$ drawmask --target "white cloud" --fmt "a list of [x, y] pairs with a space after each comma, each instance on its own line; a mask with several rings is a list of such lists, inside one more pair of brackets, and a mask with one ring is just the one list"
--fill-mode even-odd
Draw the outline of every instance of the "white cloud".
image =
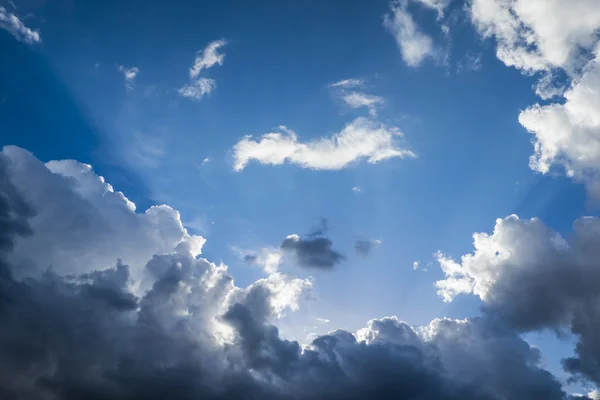
[[189, 73], [191, 79], [198, 77], [198, 76], [202, 70], [210, 68], [217, 64], [222, 65], [224, 60], [225, 54], [218, 53], [220, 49], [228, 43], [224, 40], [218, 40], [210, 43], [206, 46], [204, 50], [200, 51], [197, 55], [193, 65], [190, 69]]
[[329, 319], [321, 318], [316, 318], [316, 321], [324, 324], [330, 323], [330, 320]]
[[244, 169], [250, 160], [255, 160], [263, 164], [280, 165], [288, 162], [306, 168], [325, 170], [336, 170], [344, 168], [361, 159], [366, 158], [369, 163], [374, 163], [391, 158], [416, 157], [412, 151], [402, 148], [397, 141], [402, 135], [398, 128], [388, 126], [364, 117], [359, 117], [344, 127], [342, 131], [328, 138], [321, 138], [304, 143], [300, 142], [294, 132], [284, 127], [280, 127], [281, 132], [268, 133], [262, 136], [259, 141], [252, 140], [250, 136], [246, 136], [234, 146], [234, 170], [239, 171]]
[[328, 85], [328, 87], [333, 88], [349, 88], [362, 87], [364, 84], [363, 80], [359, 79], [346, 79]]
[[125, 79], [125, 85], [128, 90], [132, 90], [133, 88], [133, 84], [136, 77], [140, 70], [136, 67], [127, 68], [122, 65], [119, 66], [119, 72], [120, 70], [123, 74]]
[[413, 270], [415, 270], [415, 271], [419, 268], [420, 264], [420, 262], [418, 261], [414, 261], [413, 264]]
[[70, 160], [53, 161], [43, 164], [31, 154], [17, 147], [5, 147], [0, 154], [10, 160], [13, 181], [37, 213], [29, 222], [36, 235], [20, 238], [16, 242], [12, 260], [20, 275], [35, 276], [50, 267], [58, 274], [82, 273], [113, 266], [118, 258], [130, 266], [131, 272], [136, 278], [140, 278], [144, 265], [154, 254], [172, 252], [183, 242], [189, 243], [195, 254], [199, 254], [205, 239], [201, 237], [189, 235], [180, 221], [179, 213], [166, 205], [152, 207], [142, 213], [136, 213], [134, 204], [95, 173], [89, 165]]
[[362, 191], [361, 187], [357, 186], [353, 186], [355, 187], [352, 187], [352, 191], [357, 193]]
[[0, 6], [0, 28], [5, 30], [18, 40], [31, 44], [36, 43], [41, 41], [39, 31], [30, 29], [15, 15], [7, 11], [4, 7]]
[[553, 0], [472, 0], [470, 11], [473, 22], [479, 31], [486, 37], [495, 37], [498, 44], [496, 56], [506, 64], [530, 72], [541, 71], [556, 68], [563, 68], [568, 71], [579, 66], [585, 57], [585, 49], [590, 50], [598, 40], [597, 31], [600, 26], [600, 9], [596, 0], [575, 0], [571, 1]]
[[600, 54], [595, 59], [589, 63], [583, 75], [564, 95], [565, 102], [545, 105], [535, 105], [523, 111], [519, 116], [519, 122], [530, 132], [535, 135], [535, 153], [531, 156], [530, 165], [533, 170], [543, 173], [548, 173], [553, 165], [558, 165], [563, 167], [569, 175], [580, 181], [587, 183], [589, 191], [596, 196], [600, 195], [600, 67]]
[[195, 100], [201, 100], [205, 95], [209, 95], [216, 87], [216, 83], [213, 79], [207, 78], [200, 78], [189, 84], [184, 85], [178, 92], [181, 96], [191, 98]]
[[432, 39], [421, 31], [407, 10], [407, 1], [395, 2], [390, 4], [391, 12], [384, 16], [384, 26], [394, 37], [400, 50], [402, 58], [409, 67], [418, 67], [427, 57], [437, 57], [437, 52]]
[[216, 83], [214, 79], [204, 77], [200, 77], [200, 73], [204, 70], [208, 69], [216, 65], [222, 65], [224, 60], [225, 55], [218, 52], [220, 48], [226, 45], [228, 41], [222, 40], [217, 40], [208, 44], [205, 49], [197, 54], [194, 64], [189, 70], [190, 82], [181, 87], [178, 92], [182, 97], [186, 97], [195, 100], [201, 100], [205, 95], [209, 95], [216, 87]]
[[342, 99], [349, 107], [353, 108], [357, 108], [366, 107], [371, 115], [376, 115], [376, 107], [383, 104], [384, 102], [383, 98], [378, 96], [370, 95], [358, 92], [352, 91], [354, 92], [344, 93]]
[[519, 121], [534, 137], [535, 152], [530, 159], [530, 168], [546, 175], [554, 166], [563, 167], [569, 177], [586, 184], [589, 193], [595, 197], [600, 197], [600, 97], [598, 90], [600, 86], [600, 46], [598, 33], [600, 29], [600, 9], [596, 0], [473, 0], [470, 7], [470, 14], [474, 24], [484, 37], [494, 37], [497, 42], [497, 57], [507, 65], [516, 67], [526, 73], [538, 73], [539, 79], [535, 88], [537, 94], [546, 100], [559, 96], [563, 97], [558, 102], [530, 107], [520, 113]]

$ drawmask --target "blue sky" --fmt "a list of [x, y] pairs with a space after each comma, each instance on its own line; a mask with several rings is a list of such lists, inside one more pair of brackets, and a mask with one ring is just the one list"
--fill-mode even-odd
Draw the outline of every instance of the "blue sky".
[[[516, 213], [522, 219], [539, 217], [548, 227], [568, 237], [577, 217], [598, 215], [587, 172], [568, 174], [561, 170], [542, 173], [529, 165], [535, 137], [519, 121], [520, 112], [535, 104], [564, 103], [564, 99], [542, 99], [534, 90], [547, 71], [554, 71], [553, 80], [576, 79], [579, 66], [568, 67], [548, 56], [548, 68], [517, 64], [498, 56], [500, 33], [487, 34], [461, 1], [345, 1], [179, 2], [65, 1], [29, 1], [0, 4], [42, 36], [39, 41], [16, 40], [9, 30], [1, 31], [0, 97], [1, 145], [20, 145], [42, 161], [72, 159], [88, 164], [143, 211], [151, 205], [165, 203], [179, 211], [187, 231], [207, 238], [202, 254], [209, 260], [225, 263], [241, 287], [256, 281], [264, 272], [244, 261], [243, 254], [278, 247], [287, 234], [307, 235], [326, 217], [326, 236], [346, 259], [333, 270], [303, 269], [289, 260], [281, 268], [299, 277], [314, 277], [312, 298], [299, 312], [288, 315], [279, 328], [302, 343], [308, 321], [318, 317], [332, 321], [309, 329], [322, 335], [334, 327], [354, 331], [370, 319], [393, 315], [413, 325], [424, 325], [436, 317], [465, 318], [480, 315], [481, 300], [476, 296], [460, 296], [450, 303], [442, 302], [433, 283], [445, 277], [435, 257], [438, 250], [455, 259], [473, 251], [473, 232], [492, 232], [495, 220]], [[251, 158], [241, 171], [235, 171], [236, 144], [249, 134], [257, 144], [263, 134], [291, 129], [303, 143], [330, 137], [360, 117], [398, 130], [397, 144], [416, 156], [394, 157], [371, 163], [363, 157], [331, 170], [286, 162], [271, 166]], [[419, 31], [433, 42], [434, 49], [422, 59], [410, 59], [384, 23], [385, 14], [392, 18], [395, 6], [408, 15]], [[560, 344], [549, 332], [528, 335], [530, 342], [541, 347], [548, 369], [564, 380], [559, 358], [572, 353], [571, 341]], [[216, 53], [223, 56], [190, 78], [189, 69], [210, 43], [223, 40]], [[182, 96], [179, 89], [199, 78], [214, 79], [214, 86], [199, 99]], [[353, 107], [343, 100], [351, 92], [378, 97], [374, 107]], [[382, 241], [365, 256], [354, 253], [355, 241], [363, 239]], [[356, 87], [331, 85], [349, 78], [362, 81]], [[426, 4], [440, 4], [442, 16]], [[569, 71], [570, 78], [560, 78], [561, 71]]]

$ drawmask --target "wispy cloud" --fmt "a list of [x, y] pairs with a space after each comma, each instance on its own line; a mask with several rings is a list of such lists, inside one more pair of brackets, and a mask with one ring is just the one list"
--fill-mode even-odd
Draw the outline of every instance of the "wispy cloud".
[[227, 40], [218, 40], [210, 43], [206, 46], [204, 50], [198, 52], [194, 63], [189, 72], [191, 79], [195, 78], [199, 75], [202, 70], [210, 68], [217, 64], [222, 65], [224, 60], [225, 54], [219, 53], [219, 49], [227, 44]]
[[353, 186], [355, 187], [352, 187], [352, 191], [358, 193], [362, 191], [361, 187], [357, 186]]
[[367, 94], [359, 92], [355, 91], [343, 94], [342, 99], [345, 103], [345, 104], [354, 109], [364, 107], [368, 109], [371, 115], [376, 115], [376, 106], [384, 104], [384, 99], [381, 97]]
[[191, 98], [197, 100], [201, 100], [204, 96], [209, 94], [216, 88], [216, 84], [214, 80], [209, 78], [200, 78], [195, 81], [189, 84], [184, 85], [183, 87], [178, 90], [178, 92], [181, 96]]
[[406, 0], [401, 2], [395, 2], [391, 4], [391, 13], [384, 15], [384, 26], [394, 37], [400, 50], [402, 58], [409, 67], [418, 67], [426, 58], [436, 56], [437, 52], [432, 39], [421, 31], [407, 10]]
[[300, 142], [294, 132], [284, 127], [280, 127], [280, 132], [267, 133], [258, 141], [252, 140], [252, 136], [246, 136], [234, 146], [234, 170], [239, 171], [244, 169], [250, 160], [255, 160], [263, 164], [279, 165], [288, 162], [306, 168], [321, 170], [337, 170], [347, 167], [352, 163], [364, 158], [370, 163], [374, 163], [391, 158], [416, 157], [413, 152], [400, 146], [398, 140], [402, 135], [398, 128], [389, 126], [364, 117], [359, 117], [344, 127], [342, 131], [328, 138], [320, 138], [304, 143]]
[[216, 87], [216, 83], [214, 79], [204, 77], [200, 77], [200, 73], [204, 70], [208, 69], [216, 65], [223, 65], [225, 54], [218, 51], [227, 44], [227, 40], [218, 40], [210, 43], [203, 50], [198, 52], [193, 65], [189, 70], [190, 82], [181, 87], [178, 92], [181, 96], [197, 100], [201, 100], [205, 95], [209, 95]]
[[328, 87], [333, 88], [351, 88], [360, 87], [364, 85], [364, 84], [363, 80], [359, 79], [346, 79], [328, 85]]
[[41, 42], [39, 31], [30, 29], [15, 15], [7, 11], [4, 7], [0, 6], [0, 28], [5, 30], [18, 40], [29, 44]]
[[136, 67], [127, 68], [122, 65], [119, 66], [119, 71], [123, 73], [125, 80], [125, 86], [128, 90], [132, 90], [133, 89], [133, 85], [136, 77], [140, 70]]

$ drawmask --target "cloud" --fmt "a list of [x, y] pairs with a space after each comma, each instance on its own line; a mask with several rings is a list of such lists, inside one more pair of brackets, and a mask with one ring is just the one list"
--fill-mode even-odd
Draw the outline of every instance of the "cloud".
[[[59, 399], [63, 400], [96, 399], [224, 399], [256, 398], [273, 400], [294, 399], [434, 398], [443, 400], [564, 399], [565, 395], [555, 378], [540, 367], [540, 354], [511, 329], [488, 317], [463, 320], [437, 319], [422, 327], [412, 327], [394, 317], [372, 320], [356, 333], [339, 330], [315, 338], [307, 347], [281, 337], [274, 323], [288, 311], [295, 311], [314, 283], [275, 271], [244, 288], [236, 286], [225, 265], [211, 263], [198, 254], [204, 239], [187, 235], [181, 227], [178, 213], [166, 206], [141, 214], [136, 213], [133, 204], [97, 175], [90, 166], [70, 160], [56, 161], [44, 164], [22, 149], [7, 146], [0, 154], [0, 216], [2, 227], [0, 239], [0, 398]], [[30, 262], [34, 265], [25, 279], [19, 278]], [[142, 291], [136, 275], [148, 283]], [[600, 247], [584, 247], [593, 253]], [[14, 263], [28, 258], [27, 264]]]
[[433, 58], [437, 56], [437, 51], [434, 46], [433, 41], [428, 35], [422, 33], [410, 14], [407, 9], [408, 1], [397, 1], [390, 3], [391, 13], [385, 14], [383, 25], [394, 37], [400, 50], [402, 58], [407, 65], [411, 67], [417, 67], [427, 58]]
[[200, 78], [190, 83], [185, 85], [178, 90], [178, 92], [181, 96], [191, 98], [195, 100], [201, 100], [205, 95], [209, 95], [216, 87], [216, 84], [214, 80], [209, 78]]
[[258, 141], [251, 140], [251, 136], [246, 136], [234, 146], [234, 170], [239, 171], [244, 169], [250, 160], [255, 160], [263, 164], [280, 165], [288, 162], [306, 168], [321, 170], [337, 170], [347, 167], [352, 163], [364, 158], [370, 163], [374, 163], [391, 158], [416, 157], [412, 151], [401, 148], [397, 141], [402, 135], [398, 128], [388, 126], [364, 117], [359, 117], [344, 127], [342, 131], [330, 137], [313, 140], [305, 143], [299, 142], [295, 132], [284, 127], [280, 127], [281, 132], [267, 133]]
[[329, 88], [352, 88], [361, 87], [364, 85], [364, 81], [360, 79], [346, 79], [328, 85]]
[[369, 255], [372, 250], [381, 245], [382, 241], [377, 239], [363, 239], [359, 240], [356, 240], [354, 246], [356, 253], [363, 256]]
[[415, 271], [419, 269], [420, 265], [420, 263], [417, 259], [417, 261], [414, 261], [413, 264], [413, 270], [415, 270]]
[[225, 54], [218, 53], [220, 49], [227, 44], [227, 40], [218, 40], [210, 43], [206, 46], [204, 50], [198, 52], [195, 60], [193, 65], [190, 69], [189, 74], [191, 79], [197, 78], [202, 71], [202, 70], [210, 68], [217, 64], [222, 65], [224, 61]]
[[557, 102], [532, 105], [519, 114], [519, 123], [534, 135], [534, 153], [530, 159], [530, 168], [544, 174], [549, 173], [554, 165], [563, 168], [570, 177], [579, 182], [583, 182], [591, 195], [596, 198], [600, 197], [599, 163], [600, 119], [598, 88], [600, 84], [600, 68], [598, 64], [600, 53], [600, 8], [595, 0], [581, 0], [573, 2], [534, 0], [472, 0], [469, 9], [470, 17], [478, 31], [486, 38], [495, 38], [497, 45], [496, 56], [508, 66], [512, 66], [527, 74], [537, 74], [536, 93], [546, 101], [562, 95]]
[[139, 73], [139, 69], [136, 67], [126, 68], [120, 64], [119, 68], [119, 72], [120, 70], [123, 74], [125, 79], [125, 85], [128, 90], [132, 90], [133, 88], [133, 84], [138, 73]]
[[568, 175], [579, 181], [586, 183], [591, 194], [595, 197], [600, 197], [600, 91], [600, 52], [594, 60], [590, 61], [582, 77], [576, 81], [564, 95], [565, 101], [560, 103], [553, 103], [545, 105], [534, 105], [521, 112], [519, 116], [519, 122], [530, 132], [534, 135], [535, 154], [530, 157], [530, 167], [534, 170], [545, 174], [550, 172], [553, 165], [562, 167]]
[[586, 50], [590, 50], [598, 40], [597, 31], [600, 26], [600, 11], [595, 0], [581, 0], [574, 3], [558, 1], [532, 0], [473, 0], [470, 5], [470, 15], [475, 26], [484, 37], [494, 37], [497, 42], [497, 57], [508, 66], [513, 66], [526, 72], [546, 71], [554, 68], [575, 69], [585, 62]]
[[189, 245], [192, 252], [199, 255], [205, 239], [199, 236], [189, 235], [181, 223], [179, 212], [166, 205], [154, 206], [141, 213], [137, 213], [135, 205], [94, 172], [91, 166], [71, 160], [51, 161], [45, 164], [26, 151], [17, 147], [7, 146], [0, 153], [7, 161], [12, 181], [36, 213], [29, 220], [29, 225], [36, 234], [16, 239], [14, 251], [9, 258], [17, 276], [38, 276], [51, 267], [56, 274], [86, 273], [111, 267], [119, 257], [128, 267], [136, 280], [142, 277], [145, 263], [155, 254], [174, 252], [180, 246]]
[[204, 50], [198, 52], [193, 65], [189, 70], [190, 82], [181, 87], [178, 91], [179, 95], [196, 100], [201, 100], [205, 95], [209, 95], [216, 87], [216, 83], [214, 79], [199, 76], [201, 72], [210, 68], [216, 65], [223, 65], [225, 54], [219, 53], [220, 49], [227, 44], [227, 40], [218, 40], [210, 43], [206, 46]]
[[567, 370], [600, 384], [600, 344], [597, 333], [600, 329], [600, 289], [597, 284], [600, 277], [600, 219], [595, 217], [583, 217], [574, 222], [572, 235], [563, 237], [548, 227], [540, 219], [522, 220], [513, 215], [502, 219], [497, 219], [493, 234], [481, 233], [474, 234], [474, 253], [464, 255], [459, 263], [441, 254], [437, 258], [447, 278], [436, 283], [443, 300], [450, 301], [460, 293], [473, 293], [484, 301], [487, 313], [500, 318], [508, 324], [523, 332], [545, 329], [563, 330], [568, 328], [578, 339], [575, 357], [563, 361]]
[[376, 115], [376, 107], [385, 103], [382, 97], [367, 94], [353, 91], [348, 93], [343, 94], [342, 99], [349, 107], [354, 109], [364, 107], [368, 109], [371, 115]]
[[353, 186], [355, 187], [352, 187], [352, 191], [356, 193], [358, 193], [362, 191], [361, 187], [357, 186]]
[[15, 15], [7, 11], [4, 7], [0, 6], [0, 28], [5, 30], [18, 40], [30, 44], [41, 42], [41, 38], [39, 31], [30, 29]]
[[302, 238], [295, 234], [287, 236], [280, 246], [281, 250], [285, 253], [292, 254], [298, 265], [306, 268], [327, 269], [331, 269], [346, 259], [343, 255], [333, 249], [333, 243], [330, 239], [322, 237], [316, 237]]

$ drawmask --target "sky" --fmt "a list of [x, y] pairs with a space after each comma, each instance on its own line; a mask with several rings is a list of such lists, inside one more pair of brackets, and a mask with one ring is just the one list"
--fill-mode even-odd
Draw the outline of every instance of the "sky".
[[0, 336], [0, 395], [21, 399], [106, 399], [187, 398], [333, 399], [344, 398], [468, 399], [595, 398], [600, 379], [600, 291], [594, 283], [600, 276], [600, 5], [596, 0], [467, 0], [186, 2], [0, 0], [0, 227], [0, 319], [8, 331]]

